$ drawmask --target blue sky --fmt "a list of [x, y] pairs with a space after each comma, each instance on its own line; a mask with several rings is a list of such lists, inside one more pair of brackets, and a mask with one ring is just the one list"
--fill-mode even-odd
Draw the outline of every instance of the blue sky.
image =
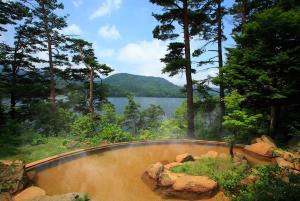
[[[69, 26], [63, 32], [67, 34], [74, 34], [81, 38], [93, 43], [100, 63], [105, 63], [111, 66], [116, 71], [113, 73], [121, 73], [125, 72], [134, 74], [163, 77], [171, 81], [176, 84], [181, 85], [185, 83], [184, 75], [179, 75], [172, 78], [165, 74], [161, 74], [161, 70], [163, 66], [159, 59], [165, 55], [168, 42], [164, 42], [153, 39], [152, 34], [152, 30], [157, 24], [156, 20], [152, 17], [152, 12], [157, 13], [161, 8], [150, 3], [149, 0], [62, 0], [66, 9], [61, 13], [70, 15], [67, 20]], [[232, 28], [232, 20], [229, 16], [224, 19], [225, 31], [228, 39], [224, 44], [225, 47], [231, 47], [234, 43], [229, 35]], [[207, 71], [199, 71], [194, 77], [194, 79], [200, 79], [205, 78], [208, 74], [215, 75], [217, 69], [212, 69]], [[191, 44], [192, 48], [194, 49], [201, 43], [194, 39]], [[224, 2], [226, 6], [233, 4], [232, 1], [228, 0]], [[4, 40], [8, 40], [10, 32], [7, 32], [4, 36]], [[217, 49], [214, 45], [212, 48]]]

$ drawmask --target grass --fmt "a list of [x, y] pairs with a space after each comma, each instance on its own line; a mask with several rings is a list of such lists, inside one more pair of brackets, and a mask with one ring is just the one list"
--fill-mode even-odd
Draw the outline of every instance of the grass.
[[41, 159], [65, 152], [74, 150], [79, 147], [73, 148], [69, 148], [65, 145], [66, 141], [66, 137], [48, 137], [45, 143], [44, 144], [34, 145], [24, 145], [17, 147], [15, 152], [12, 154], [5, 154], [4, 151], [6, 150], [1, 150], [0, 159], [3, 160], [21, 160], [27, 163], [37, 160]]

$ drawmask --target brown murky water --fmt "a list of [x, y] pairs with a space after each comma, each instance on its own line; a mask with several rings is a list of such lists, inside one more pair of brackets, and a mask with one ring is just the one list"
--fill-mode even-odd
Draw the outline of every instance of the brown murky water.
[[[148, 166], [153, 163], [166, 160], [173, 161], [176, 155], [188, 152], [196, 156], [206, 153], [211, 150], [217, 151], [219, 153], [228, 153], [228, 148], [224, 147], [189, 144], [163, 144], [159, 145], [133, 146], [93, 154], [62, 163], [58, 165], [46, 168], [38, 172], [38, 177], [36, 185], [46, 190], [48, 195], [72, 192], [87, 192], [94, 201], [157, 201], [164, 200], [153, 192], [141, 181], [141, 176]], [[222, 194], [220, 194], [209, 200], [222, 200]], [[249, 158], [252, 163], [262, 163], [264, 162]]]

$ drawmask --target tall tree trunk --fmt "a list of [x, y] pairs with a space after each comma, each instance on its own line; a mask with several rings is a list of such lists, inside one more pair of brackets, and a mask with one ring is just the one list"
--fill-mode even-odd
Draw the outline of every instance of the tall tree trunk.
[[191, 65], [190, 46], [189, 24], [188, 17], [188, 2], [189, 1], [185, 0], [183, 2], [184, 32], [185, 54], [186, 64], [186, 76], [187, 96], [187, 112], [188, 124], [188, 128], [187, 133], [189, 137], [194, 137], [194, 117], [193, 98], [193, 87], [192, 78]]
[[15, 91], [16, 91], [17, 73], [17, 69], [15, 65], [16, 64], [12, 65], [12, 84], [10, 94], [11, 95], [10, 98], [10, 113], [11, 119], [15, 119], [16, 117], [16, 95]]
[[42, 7], [44, 19], [44, 26], [46, 34], [47, 40], [47, 44], [49, 60], [50, 78], [50, 95], [51, 109], [53, 113], [56, 109], [55, 100], [55, 70], [53, 65], [52, 50], [52, 43], [50, 34], [48, 18], [45, 7], [45, 5], [43, 2]]
[[241, 14], [242, 18], [242, 33], [245, 33], [246, 25], [246, 14], [247, 4], [247, 0], [243, 0], [242, 3], [242, 10]]
[[94, 92], [94, 72], [93, 68], [90, 67], [90, 82], [89, 97], [89, 112], [92, 114], [94, 114], [93, 100]]
[[225, 114], [225, 107], [224, 96], [225, 96], [223, 80], [223, 74], [221, 70], [222, 66], [223, 68], [222, 48], [222, 15], [221, 0], [217, 0], [217, 14], [218, 32], [218, 59], [219, 67], [220, 85], [220, 115], [221, 119], [220, 126], [220, 130], [222, 133], [222, 126], [223, 118]]

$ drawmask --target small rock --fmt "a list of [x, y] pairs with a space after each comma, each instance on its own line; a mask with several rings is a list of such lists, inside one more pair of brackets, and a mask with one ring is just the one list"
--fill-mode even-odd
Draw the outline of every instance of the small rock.
[[19, 193], [15, 196], [14, 197], [14, 201], [23, 201], [32, 199], [42, 196], [46, 195], [46, 192], [42, 189], [38, 187], [32, 186], [28, 188], [27, 188]]
[[164, 165], [164, 168], [168, 170], [169, 170], [173, 167], [177, 166], [182, 165], [182, 163], [174, 162]]
[[218, 185], [217, 182], [214, 181], [210, 179], [206, 176], [195, 176], [185, 175], [183, 176], [178, 178], [173, 185], [172, 188], [177, 191], [184, 191], [189, 192], [204, 193], [211, 192], [217, 189]]
[[294, 166], [293, 163], [290, 162], [285, 160], [286, 159], [280, 158], [282, 157], [278, 157], [275, 159], [279, 167], [284, 168], [292, 168], [293, 170]]
[[193, 156], [191, 154], [187, 153], [179, 155], [176, 156], [176, 160], [175, 161], [179, 163], [182, 163], [190, 161], [194, 161], [195, 160]]
[[248, 176], [241, 181], [241, 185], [245, 185], [244, 186], [248, 185], [253, 184], [257, 181], [258, 177], [254, 175], [250, 175]]
[[158, 179], [160, 174], [163, 172], [164, 168], [163, 164], [159, 162], [156, 163], [151, 165], [146, 171], [146, 172], [152, 179], [156, 180]]

